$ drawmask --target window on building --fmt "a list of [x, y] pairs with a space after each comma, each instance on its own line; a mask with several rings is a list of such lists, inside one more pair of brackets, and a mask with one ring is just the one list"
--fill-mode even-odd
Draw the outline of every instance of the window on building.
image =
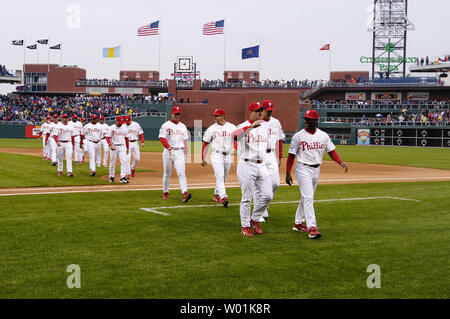
[[254, 79], [255, 77], [255, 72], [250, 72], [249, 78]]
[[136, 78], [140, 78], [140, 73], [138, 71], [136, 74]]
[[243, 77], [243, 72], [239, 72], [239, 78], [242, 79]]
[[227, 75], [228, 80], [229, 79], [232, 78], [232, 72], [228, 72]]

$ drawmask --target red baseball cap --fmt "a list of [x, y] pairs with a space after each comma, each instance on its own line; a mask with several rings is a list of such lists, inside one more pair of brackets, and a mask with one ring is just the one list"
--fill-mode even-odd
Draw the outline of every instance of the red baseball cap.
[[257, 102], [253, 102], [255, 103], [251, 103], [248, 107], [248, 109], [251, 113], [253, 111], [257, 111], [264, 108], [261, 104], [262, 103]]
[[55, 114], [54, 113], [53, 118], [58, 118], [58, 116], [59, 115]]
[[104, 116], [102, 116], [104, 115], [100, 116], [100, 120], [102, 120], [103, 119], [104, 121]]
[[173, 106], [171, 113], [181, 113], [181, 107], [179, 106]]
[[64, 114], [63, 113], [62, 118], [68, 118], [69, 117], [68, 114]]
[[225, 115], [225, 111], [222, 109], [215, 109], [214, 113], [212, 114], [216, 116], [216, 115], [219, 116], [223, 116]]
[[77, 114], [73, 114], [73, 118], [76, 119], [78, 118]]
[[272, 100], [264, 100], [262, 104], [266, 111], [269, 111], [274, 110], [274, 104]]
[[47, 114], [46, 119], [51, 119], [51, 117], [52, 116], [48, 115]]
[[125, 116], [124, 121], [124, 122], [128, 124], [131, 123], [131, 117], [132, 116], [129, 115]]
[[81, 120], [81, 122], [85, 122], [87, 120], [83, 117], [79, 120]]
[[92, 119], [96, 119], [99, 117], [95, 114], [92, 114], [91, 117], [91, 121]]
[[304, 115], [304, 118], [314, 119], [317, 120], [319, 119], [319, 115], [317, 111], [315, 110], [307, 110]]
[[116, 119], [117, 122], [122, 123], [124, 122], [124, 117], [122, 116], [118, 116]]

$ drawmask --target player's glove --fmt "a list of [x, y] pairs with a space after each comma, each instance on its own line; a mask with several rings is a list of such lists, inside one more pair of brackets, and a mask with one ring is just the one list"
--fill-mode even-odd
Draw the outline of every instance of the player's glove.
[[285, 179], [286, 183], [290, 186], [292, 186], [293, 180], [291, 175], [289, 174], [291, 173], [286, 173], [286, 177]]

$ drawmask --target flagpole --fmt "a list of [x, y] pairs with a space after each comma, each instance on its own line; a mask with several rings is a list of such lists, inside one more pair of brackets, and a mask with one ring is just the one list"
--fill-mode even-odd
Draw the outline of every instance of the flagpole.
[[24, 70], [25, 60], [25, 52], [26, 40], [24, 36], [23, 45], [23, 64], [22, 68], [23, 80], [22, 85], [25, 85], [25, 74]]
[[37, 57], [37, 64], [39, 64], [39, 46], [36, 42]]
[[223, 78], [225, 82], [226, 61], [226, 16], [224, 19], [224, 65]]
[[331, 42], [329, 42], [329, 80], [331, 80]]
[[158, 26], [159, 30], [159, 42], [158, 47], [159, 51], [158, 60], [158, 64], [159, 78], [161, 81], [161, 32], [162, 28], [161, 27], [161, 18], [159, 18], [159, 22]]
[[60, 66], [62, 66], [62, 45], [60, 45]]
[[46, 73], [49, 73], [49, 54], [50, 50], [49, 52], [50, 49], [49, 48], [50, 44], [49, 46], [50, 41], [49, 37], [47, 41], [48, 55], [48, 72]]
[[260, 66], [261, 50], [261, 45], [259, 44], [258, 60], [258, 71], [260, 79], [261, 79]]
[[122, 67], [123, 51], [122, 46], [123, 46], [121, 42], [120, 47], [120, 71], [121, 71], [123, 67]]

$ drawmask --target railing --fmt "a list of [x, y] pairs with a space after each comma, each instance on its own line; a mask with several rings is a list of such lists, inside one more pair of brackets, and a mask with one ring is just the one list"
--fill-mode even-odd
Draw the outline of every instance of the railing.
[[262, 82], [245, 82], [239, 83], [225, 82], [207, 81], [202, 83], [202, 88], [207, 89], [230, 88], [277, 88], [284, 89], [289, 88], [287, 89], [311, 88], [312, 84], [297, 82], [274, 83], [270, 82], [268, 83]]
[[106, 80], [76, 80], [76, 86], [86, 86], [109, 87], [124, 87], [155, 88], [167, 88], [168, 86], [167, 81], [158, 81], [160, 82], [152, 81], [148, 82], [138, 81], [126, 81]]
[[325, 118], [319, 118], [319, 123], [328, 124], [354, 124], [358, 126], [445, 126], [450, 125], [450, 120], [437, 121], [436, 123], [425, 121], [427, 122], [406, 120], [401, 121], [394, 119], [387, 121], [386, 118], [368, 117], [364, 118], [360, 117], [327, 117]]
[[427, 109], [443, 109], [441, 110], [449, 109], [450, 103], [444, 102], [446, 103], [430, 104], [351, 104], [329, 103], [313, 104], [310, 106], [314, 109], [398, 109], [400, 110], [405, 109], [409, 110], [414, 109], [414, 110]]

